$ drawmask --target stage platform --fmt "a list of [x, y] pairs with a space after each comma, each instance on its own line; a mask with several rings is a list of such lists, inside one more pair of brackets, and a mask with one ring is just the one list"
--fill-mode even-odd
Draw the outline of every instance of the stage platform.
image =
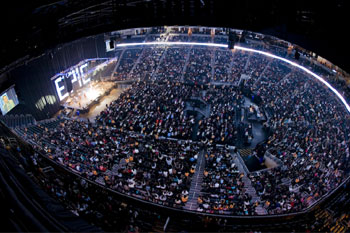
[[118, 87], [112, 89], [109, 94], [106, 95], [101, 98], [99, 102], [95, 104], [90, 107], [88, 112], [80, 114], [80, 118], [83, 118], [88, 119], [92, 122], [94, 122], [95, 121], [95, 117], [100, 114], [100, 112], [104, 110], [106, 107], [106, 105], [109, 105], [112, 101], [116, 100], [125, 89], [128, 88], [127, 86], [123, 85], [118, 85]]
[[100, 99], [105, 96], [109, 94], [111, 90], [115, 88], [118, 85], [114, 82], [93, 81], [86, 86], [78, 90], [69, 96], [62, 104], [63, 107], [79, 111], [81, 113], [85, 113], [89, 111], [90, 107], [98, 103], [99, 103]]

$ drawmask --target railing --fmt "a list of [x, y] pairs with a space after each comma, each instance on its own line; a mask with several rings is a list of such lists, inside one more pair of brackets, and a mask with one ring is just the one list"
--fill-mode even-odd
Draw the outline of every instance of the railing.
[[246, 174], [249, 174], [250, 172], [242, 158], [239, 152], [238, 151], [238, 156], [237, 157], [241, 164]]
[[275, 162], [276, 162], [278, 166], [262, 169], [258, 171], [251, 172], [250, 174], [257, 175], [261, 173], [266, 172], [277, 167], [282, 166], [283, 166], [283, 162], [279, 159], [272, 155], [269, 151], [270, 150], [267, 150], [264, 155], [265, 158], [265, 156], [269, 158]]
[[283, 162], [279, 159], [273, 155], [271, 154], [269, 150], [267, 150], [264, 155], [265, 156], [271, 159], [275, 162], [280, 166], [283, 166]]

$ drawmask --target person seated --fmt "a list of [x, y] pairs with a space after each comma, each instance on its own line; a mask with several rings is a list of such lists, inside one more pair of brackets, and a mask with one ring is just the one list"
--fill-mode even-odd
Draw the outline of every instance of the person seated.
[[188, 200], [188, 195], [182, 195], [181, 198], [182, 203], [185, 204]]

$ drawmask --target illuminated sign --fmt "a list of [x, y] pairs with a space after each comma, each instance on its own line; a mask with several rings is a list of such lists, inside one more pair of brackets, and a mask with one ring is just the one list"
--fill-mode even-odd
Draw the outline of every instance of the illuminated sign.
[[85, 79], [84, 70], [82, 70], [88, 66], [88, 64], [87, 63], [83, 64], [83, 65], [79, 67], [81, 80], [82, 80], [84, 85], [92, 80], [90, 79], [92, 78]]
[[60, 100], [60, 101], [67, 97], [68, 96], [68, 92], [64, 93], [65, 88], [64, 83], [62, 86], [62, 83], [60, 84], [58, 83], [62, 82], [64, 82], [64, 76], [61, 76], [59, 77], [54, 81], [56, 88], [57, 93]]
[[[88, 66], [88, 62], [87, 62], [82, 65], [73, 67], [72, 69], [67, 72], [62, 74], [56, 75], [53, 79], [59, 99], [60, 101], [64, 99], [70, 95], [66, 89], [65, 80], [65, 78], [70, 78], [71, 81], [73, 86], [74, 87], [78, 86], [78, 88], [83, 87], [81, 86], [85, 85], [91, 81], [91, 79], [87, 74], [86, 69]], [[76, 88], [73, 88], [72, 92], [76, 91], [74, 89]], [[77, 81], [78, 85], [74, 83], [76, 83]]]

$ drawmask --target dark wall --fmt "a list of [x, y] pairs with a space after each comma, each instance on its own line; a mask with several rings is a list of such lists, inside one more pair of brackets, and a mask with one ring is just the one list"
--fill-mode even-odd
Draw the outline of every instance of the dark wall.
[[19, 105], [14, 108], [9, 114], [24, 114], [28, 113], [33, 115], [38, 120], [44, 119], [50, 117], [58, 111], [60, 107], [59, 99], [53, 82], [51, 81], [51, 77], [60, 72], [63, 71], [85, 59], [92, 58], [103, 57], [107, 56], [105, 49], [104, 36], [102, 35], [95, 36], [81, 39], [59, 46], [52, 50], [48, 51], [43, 55], [16, 68], [8, 72], [6, 75], [12, 84], [15, 84], [15, 88], [19, 99]]

